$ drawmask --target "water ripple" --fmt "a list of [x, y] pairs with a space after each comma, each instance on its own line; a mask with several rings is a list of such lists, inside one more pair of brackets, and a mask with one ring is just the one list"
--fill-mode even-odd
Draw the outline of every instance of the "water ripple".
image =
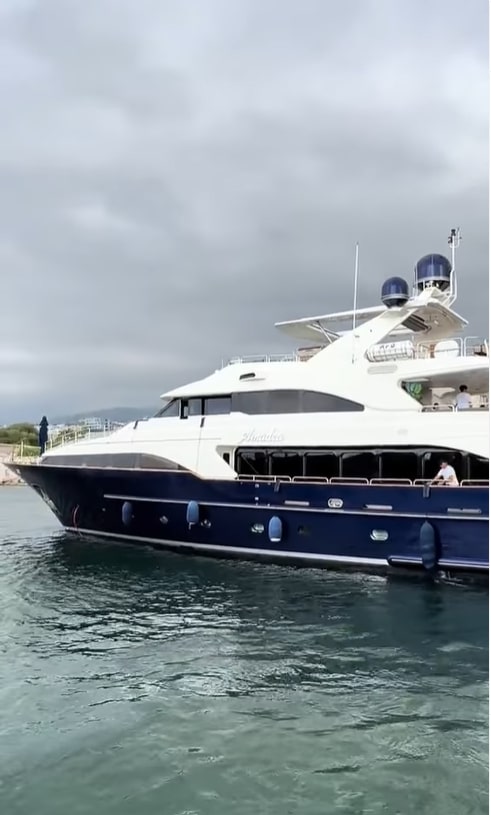
[[94, 812], [116, 815], [184, 815], [261, 814], [377, 813], [475, 815], [487, 812], [488, 722], [488, 594], [478, 589], [350, 575], [191, 559], [128, 547], [70, 540], [54, 530], [51, 517], [33, 494], [21, 489], [0, 495], [0, 717], [0, 811], [20, 815], [83, 815]]

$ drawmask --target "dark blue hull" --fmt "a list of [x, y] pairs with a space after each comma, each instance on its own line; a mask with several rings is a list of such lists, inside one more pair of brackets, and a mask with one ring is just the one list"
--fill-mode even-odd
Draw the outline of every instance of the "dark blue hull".
[[392, 569], [441, 570], [453, 573], [488, 573], [488, 489], [484, 487], [443, 487], [302, 483], [202, 480], [188, 473], [21, 465], [15, 468], [25, 481], [42, 495], [65, 528], [77, 533], [123, 540], [205, 555], [259, 559], [319, 566], [384, 571]]

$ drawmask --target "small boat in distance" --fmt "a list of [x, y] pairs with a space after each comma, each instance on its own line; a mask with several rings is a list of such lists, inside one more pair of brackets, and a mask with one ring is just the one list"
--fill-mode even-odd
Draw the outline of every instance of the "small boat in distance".
[[[467, 321], [452, 309], [458, 291], [454, 256], [461, 234], [453, 229], [449, 238], [451, 257], [430, 253], [416, 262], [412, 290], [403, 278], [390, 277], [383, 282], [380, 305], [277, 323], [277, 327], [303, 343], [294, 354], [234, 358], [209, 376], [164, 394], [162, 407], [155, 417], [134, 421], [108, 435], [51, 448], [36, 463], [12, 462], [12, 469], [39, 493], [68, 532], [78, 535], [161, 547], [179, 552], [324, 567], [378, 571], [413, 570], [419, 572], [488, 575], [489, 437], [489, 357], [487, 340], [463, 336]], [[454, 469], [458, 483], [446, 486], [433, 482], [444, 461]], [[461, 386], [471, 397], [469, 409], [455, 409]]]

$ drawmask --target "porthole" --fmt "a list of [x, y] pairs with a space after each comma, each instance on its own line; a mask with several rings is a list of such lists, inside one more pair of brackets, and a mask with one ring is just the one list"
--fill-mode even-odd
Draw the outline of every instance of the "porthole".
[[310, 530], [308, 527], [300, 525], [297, 530], [298, 534], [302, 536], [309, 536], [310, 534]]
[[328, 506], [329, 508], [338, 509], [343, 507], [343, 500], [338, 498], [332, 498], [328, 499]]
[[370, 535], [371, 541], [382, 542], [388, 540], [389, 534], [386, 530], [377, 529], [373, 529]]
[[256, 534], [261, 534], [263, 533], [265, 528], [263, 524], [259, 523], [256, 523], [251, 526], [251, 532], [255, 533]]

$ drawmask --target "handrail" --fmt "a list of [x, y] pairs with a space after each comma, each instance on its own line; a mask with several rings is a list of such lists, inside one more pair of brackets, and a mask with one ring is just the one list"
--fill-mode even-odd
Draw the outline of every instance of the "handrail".
[[[433, 479], [429, 478], [408, 479], [386, 478], [374, 478], [369, 480], [365, 478], [335, 477], [330, 478], [317, 476], [296, 476], [292, 477], [285, 475], [239, 475], [236, 480], [243, 482], [262, 483], [277, 483], [294, 484], [305, 483], [329, 485], [378, 486], [427, 486], [431, 484]], [[41, 455], [26, 456], [16, 455], [15, 449], [7, 462], [14, 464], [23, 464], [40, 465]], [[489, 479], [463, 479], [457, 486], [469, 488], [476, 487], [489, 487]], [[433, 486], [440, 486], [438, 483]]]
[[370, 485], [386, 485], [390, 484], [399, 485], [412, 485], [412, 480], [404, 478], [374, 478], [369, 480]]
[[[485, 356], [489, 356], [488, 343], [486, 339], [479, 336], [471, 336], [473, 335], [464, 337], [464, 356], [473, 356], [478, 355]], [[469, 343], [472, 339], [474, 342], [473, 346], [469, 348]], [[477, 347], [480, 351], [475, 351]]]
[[260, 482], [264, 483], [287, 482], [285, 483], [291, 482], [291, 476], [258, 475], [250, 475], [246, 474], [244, 475], [238, 475], [238, 480], [243, 481]]
[[426, 413], [437, 412], [453, 412], [464, 413], [481, 411], [485, 411], [489, 410], [489, 403], [482, 402], [481, 404], [477, 405], [472, 405], [471, 407], [459, 410], [453, 405], [444, 405], [440, 404], [434, 405], [426, 405], [422, 406], [422, 412], [428, 412]]
[[106, 438], [113, 434], [115, 431], [114, 429], [92, 430], [90, 428], [80, 427], [76, 427], [57, 433], [48, 439], [46, 447], [47, 450], [70, 443], [86, 440]]
[[360, 484], [369, 485], [369, 481], [367, 478], [345, 477], [342, 476], [338, 477], [333, 477], [329, 480], [331, 484], [340, 484], [344, 483], [355, 484]]
[[238, 356], [233, 357], [225, 361], [222, 359], [222, 368], [235, 364], [248, 363], [252, 364], [257, 363], [284, 362], [292, 362], [299, 361], [299, 355], [295, 352], [290, 353], [264, 354]]
[[41, 457], [40, 455], [30, 456], [24, 456], [12, 454], [12, 456], [5, 462], [7, 465], [12, 464], [26, 465], [39, 464]]
[[[428, 478], [419, 478], [412, 480], [408, 478], [374, 478], [369, 480], [365, 478], [333, 477], [330, 479], [323, 477], [296, 476], [292, 477], [286, 476], [260, 475], [238, 475], [236, 480], [243, 481], [270, 483], [281, 482], [295, 484], [304, 483], [339, 485], [345, 484], [349, 485], [372, 486], [426, 486], [431, 484], [434, 479]], [[461, 486], [468, 487], [485, 486], [489, 486], [489, 480], [485, 479], [465, 479], [458, 483]]]
[[326, 477], [310, 476], [296, 476], [291, 480], [295, 483], [321, 483], [328, 484], [330, 480]]
[[451, 405], [439, 404], [433, 405], [422, 405], [422, 412], [456, 412], [455, 406]]
[[416, 350], [417, 358], [434, 358], [436, 353], [438, 356], [446, 354], [443, 349], [436, 349], [436, 346], [441, 342], [449, 342], [456, 343], [457, 348], [448, 348], [447, 353], [457, 350], [458, 352], [455, 356], [463, 356], [464, 343], [462, 337], [455, 336], [446, 338], [440, 341], [430, 340], [424, 340], [417, 343]]

